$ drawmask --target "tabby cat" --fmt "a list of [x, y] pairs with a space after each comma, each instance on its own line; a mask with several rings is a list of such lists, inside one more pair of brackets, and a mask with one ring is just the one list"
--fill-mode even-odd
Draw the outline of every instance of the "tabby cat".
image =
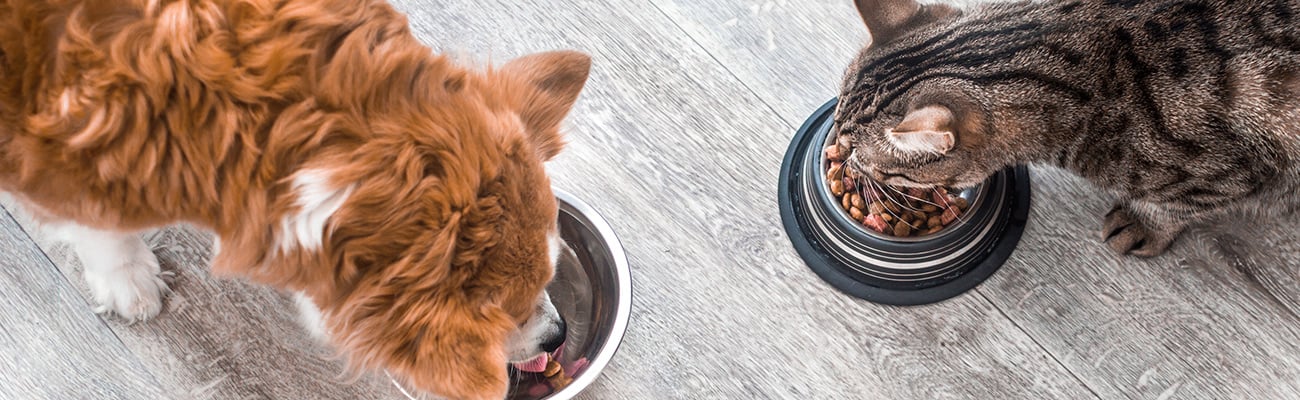
[[1115, 252], [1144, 256], [1161, 255], [1188, 225], [1235, 210], [1293, 207], [1300, 175], [1295, 161], [1300, 157], [1300, 0], [1068, 0], [984, 4], [965, 11], [943, 4], [920, 4], [912, 0], [856, 0], [856, 5], [873, 39], [847, 70], [835, 119], [837, 132], [851, 136], [855, 149], [848, 163], [858, 172], [890, 184], [915, 187], [976, 185], [998, 170], [1016, 164], [1051, 164], [1069, 169], [1119, 197], [1103, 221], [1102, 238]]

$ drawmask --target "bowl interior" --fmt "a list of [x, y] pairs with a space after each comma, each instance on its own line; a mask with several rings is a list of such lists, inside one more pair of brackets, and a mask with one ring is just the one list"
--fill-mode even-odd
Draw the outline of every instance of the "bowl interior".
[[569, 249], [561, 255], [555, 276], [548, 288], [548, 292], [559, 313], [565, 318], [567, 327], [566, 340], [557, 360], [564, 368], [564, 373], [572, 378], [573, 382], [557, 391], [552, 389], [539, 374], [514, 373], [509, 399], [564, 399], [571, 398], [591, 383], [612, 355], [622, 337], [628, 317], [630, 283], [621, 247], [598, 215], [577, 201], [557, 191], [560, 202], [559, 230]]
[[[854, 221], [847, 211], [840, 206], [830, 207], [836, 210], [836, 215], [846, 221], [850, 221], [860, 231], [868, 235], [881, 239], [890, 241], [911, 243], [927, 241], [938, 239], [954, 231], [971, 219], [972, 211], [983, 205], [986, 190], [983, 183], [974, 187], [967, 188], [953, 195], [965, 198], [971, 207], [955, 221], [934, 234], [909, 237], [902, 237], [883, 234], [869, 229], [862, 225], [861, 221]], [[823, 178], [819, 179], [822, 183], [818, 186], [818, 190], [829, 204], [838, 204], [839, 200], [834, 198], [828, 187], [824, 178], [831, 166], [831, 162], [820, 149], [824, 149], [837, 141], [838, 135], [828, 132], [818, 151], [820, 163], [818, 170]], [[904, 195], [900, 192], [893, 191], [895, 198], [902, 199]], [[891, 188], [882, 185], [883, 190], [891, 190]]]

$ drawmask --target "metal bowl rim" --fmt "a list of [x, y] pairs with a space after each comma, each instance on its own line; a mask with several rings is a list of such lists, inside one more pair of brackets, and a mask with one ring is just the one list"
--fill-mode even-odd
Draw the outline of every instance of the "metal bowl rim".
[[632, 299], [632, 291], [630, 270], [625, 252], [613, 229], [599, 212], [575, 196], [561, 189], [553, 187], [553, 192], [556, 198], [570, 207], [592, 228], [604, 242], [610, 253], [618, 283], [617, 292], [618, 296], [616, 313], [607, 342], [600, 344], [601, 348], [594, 359], [589, 360], [587, 368], [562, 390], [544, 399], [564, 400], [571, 399], [591, 385], [610, 362], [623, 341], [630, 319]]

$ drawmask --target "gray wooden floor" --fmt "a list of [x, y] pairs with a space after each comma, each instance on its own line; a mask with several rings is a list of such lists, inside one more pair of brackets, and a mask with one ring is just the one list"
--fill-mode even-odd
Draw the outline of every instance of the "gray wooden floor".
[[[497, 62], [543, 49], [572, 48], [592, 53], [596, 64], [588, 88], [569, 122], [571, 146], [551, 165], [555, 183], [587, 200], [610, 219], [629, 253], [637, 292], [627, 339], [606, 374], [584, 396], [591, 399], [814, 398], [953, 399], [1155, 399], [1300, 398], [1300, 217], [1199, 229], [1180, 240], [1167, 255], [1150, 261], [1112, 256], [1094, 238], [1109, 200], [1062, 170], [1034, 168], [1034, 206], [1024, 238], [1008, 265], [978, 290], [942, 304], [916, 308], [884, 307], [849, 298], [830, 289], [803, 266], [781, 229], [775, 198], [779, 161], [797, 125], [833, 94], [843, 68], [866, 37], [849, 0], [698, 0], [604, 1], [430, 0], [400, 2], [419, 36], [439, 50]], [[206, 269], [211, 240], [189, 228], [166, 229], [147, 236], [176, 289], [158, 320], [132, 325], [91, 313], [77, 264], [67, 250], [40, 237], [22, 215], [0, 217], [0, 355], [0, 399], [154, 399], [306, 399], [399, 398], [397, 392], [380, 376], [347, 381], [329, 352], [303, 339], [284, 296], [262, 287], [211, 276]]]

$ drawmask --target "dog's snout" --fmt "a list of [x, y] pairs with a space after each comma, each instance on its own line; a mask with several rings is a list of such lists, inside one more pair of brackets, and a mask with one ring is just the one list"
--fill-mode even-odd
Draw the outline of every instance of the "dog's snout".
[[542, 350], [548, 353], [553, 353], [559, 349], [566, 340], [567, 332], [567, 325], [563, 317], [558, 319], [557, 327], [559, 331], [546, 341], [541, 344]]

